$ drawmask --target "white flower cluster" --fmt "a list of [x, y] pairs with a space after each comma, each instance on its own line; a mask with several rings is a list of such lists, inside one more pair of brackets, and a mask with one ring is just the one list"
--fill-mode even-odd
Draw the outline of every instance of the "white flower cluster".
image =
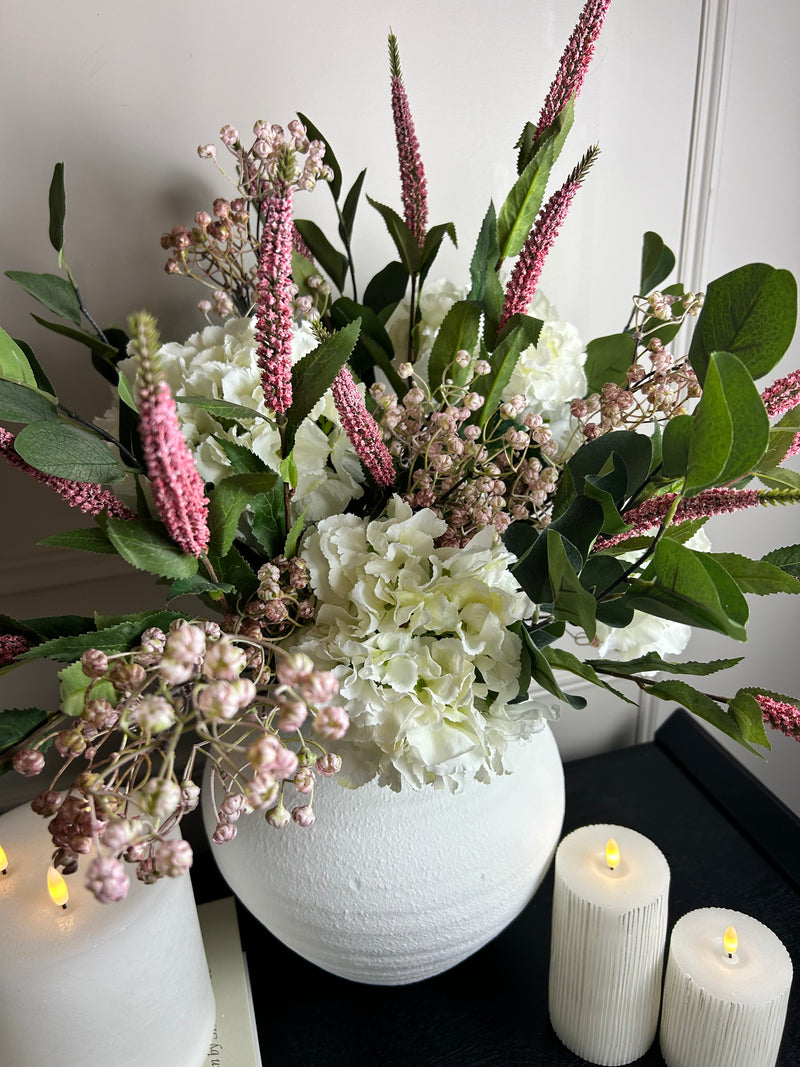
[[[230, 318], [222, 325], [211, 325], [180, 343], [166, 343], [159, 351], [160, 364], [173, 394], [223, 400], [256, 410], [267, 418], [254, 417], [250, 426], [223, 422], [193, 404], [177, 404], [181, 428], [203, 480], [217, 483], [232, 473], [231, 465], [217, 439], [221, 438], [252, 450], [271, 470], [279, 470], [279, 434], [273, 416], [264, 405], [252, 318]], [[343, 511], [350, 500], [362, 496], [360, 462], [344, 432], [329, 392], [298, 429], [293, 455], [299, 473], [295, 504], [298, 514], [307, 507], [306, 519], [310, 522]], [[292, 358], [295, 363], [318, 344], [309, 325], [303, 322], [294, 329]], [[132, 358], [119, 367], [132, 380], [137, 366]], [[317, 422], [322, 415], [334, 426], [327, 434]]]
[[518, 692], [520, 641], [507, 627], [529, 614], [532, 607], [507, 568], [513, 557], [495, 540], [492, 529], [483, 530], [463, 549], [434, 547], [447, 525], [427, 509], [415, 512], [394, 496], [383, 519], [371, 521], [347, 514], [324, 519], [302, 549], [320, 605], [317, 621], [300, 639], [297, 648], [310, 655], [319, 669], [334, 671], [351, 719], [351, 729], [338, 751], [343, 758], [343, 781], [356, 787], [379, 773], [379, 781], [398, 791], [404, 781], [417, 789], [429, 782], [455, 790], [467, 776], [488, 781], [490, 772], [504, 773], [503, 755], [508, 742], [529, 737], [551, 713], [547, 706], [531, 700], [511, 705]]

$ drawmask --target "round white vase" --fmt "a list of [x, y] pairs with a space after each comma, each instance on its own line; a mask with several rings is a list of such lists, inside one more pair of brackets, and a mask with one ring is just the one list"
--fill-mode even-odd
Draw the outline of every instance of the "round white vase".
[[[335, 781], [319, 780], [314, 799], [315, 823], [307, 829], [291, 823], [280, 831], [270, 827], [256, 813], [240, 818], [234, 841], [211, 848], [221, 873], [234, 893], [261, 923], [298, 954], [332, 973], [355, 981], [383, 985], [403, 985], [438, 974], [471, 955], [503, 930], [526, 907], [549, 867], [560, 835], [564, 812], [564, 772], [553, 735], [547, 727], [526, 743], [517, 744], [509, 762], [514, 771], [485, 784], [471, 780], [457, 793], [433, 789], [392, 791], [371, 782], [354, 791], [339, 787]], [[212, 834], [216, 823], [207, 774], [202, 803], [207, 833]]]

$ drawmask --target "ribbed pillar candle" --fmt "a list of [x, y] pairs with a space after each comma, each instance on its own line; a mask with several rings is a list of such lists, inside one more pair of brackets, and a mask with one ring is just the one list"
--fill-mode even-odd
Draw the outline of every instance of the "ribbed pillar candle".
[[[630, 1063], [644, 1054], [653, 1042], [657, 1029], [667, 918], [667, 902], [670, 874], [666, 859], [654, 843], [636, 831], [615, 825], [594, 825], [577, 829], [562, 841], [556, 853], [549, 991], [550, 1018], [555, 1032], [567, 1048], [588, 1061], [608, 1067]], [[609, 866], [605, 847], [611, 838], [619, 847], [619, 857]]]
[[[775, 1067], [786, 1017], [793, 970], [788, 952], [776, 935], [760, 922], [744, 914], [719, 908], [704, 908], [686, 914], [673, 927], [666, 973], [660, 1041], [661, 1050], [668, 1067]], [[725, 945], [724, 940], [728, 928], [734, 929], [736, 941]]]

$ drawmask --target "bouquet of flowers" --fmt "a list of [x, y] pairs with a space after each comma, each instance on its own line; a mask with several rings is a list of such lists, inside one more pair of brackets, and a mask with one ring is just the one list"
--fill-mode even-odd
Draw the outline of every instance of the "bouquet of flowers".
[[[350, 247], [366, 171], [344, 193], [343, 172], [326, 137], [303, 115], [283, 127], [258, 121], [251, 141], [225, 125], [220, 142], [233, 161], [235, 194], [163, 236], [167, 272], [202, 282], [210, 294], [197, 305], [209, 324], [182, 343], [162, 344], [152, 316], [134, 312], [125, 331], [97, 326], [64, 259], [65, 169], [57, 164], [50, 189], [50, 236], [64, 274], [8, 274], [63, 322], [37, 321], [83, 344], [116, 393], [109, 412], [93, 420], [63, 407], [29, 346], [0, 332], [0, 420], [0, 450], [7, 461], [95, 519], [95, 525], [50, 537], [43, 544], [118, 555], [165, 583], [166, 606], [128, 617], [0, 618], [0, 666], [5, 671], [45, 657], [64, 663], [58, 712], [29, 708], [3, 711], [3, 760], [25, 775], [40, 773], [52, 742], [64, 763], [32, 806], [50, 821], [57, 867], [72, 872], [81, 853], [93, 853], [87, 884], [105, 902], [126, 895], [126, 860], [144, 882], [182, 873], [191, 863], [191, 848], [168, 832], [197, 804], [196, 753], [213, 764], [217, 843], [231, 840], [243, 812], [261, 811], [273, 827], [311, 824], [317, 781], [337, 774], [351, 788], [375, 778], [392, 789], [458, 785], [505, 772], [507, 747], [529, 738], [563, 701], [580, 708], [586, 700], [562, 690], [563, 671], [615, 693], [620, 681], [691, 710], [749, 748], [768, 745], [765, 723], [800, 737], [796, 699], [755, 686], [713, 696], [684, 679], [709, 675], [738, 661], [670, 662], [696, 626], [746, 641], [747, 593], [799, 592], [800, 546], [778, 547], [760, 560], [712, 552], [702, 529], [710, 515], [800, 500], [800, 478], [781, 463], [800, 449], [800, 372], [758, 388], [789, 346], [794, 328], [797, 289], [789, 272], [753, 263], [710, 283], [704, 295], [667, 281], [676, 259], [656, 233], [645, 234], [640, 285], [623, 332], [584, 343], [537, 289], [542, 265], [598, 152], [592, 146], [549, 197], [546, 190], [572, 124], [574, 105], [610, 0], [587, 0], [536, 123], [526, 122], [516, 146], [518, 176], [500, 210], [489, 204], [461, 284], [429, 279], [439, 248], [457, 237], [452, 223], [429, 225], [426, 179], [394, 36], [389, 36], [391, 102], [400, 168], [402, 213], [369, 197], [394, 246], [391, 261], [361, 290]], [[331, 192], [337, 238], [295, 215], [295, 198], [322, 182]], [[696, 319], [687, 354], [677, 337], [686, 318]], [[60, 775], [75, 766], [81, 771], [65, 792]], [[219, 167], [215, 145], [198, 152]]]

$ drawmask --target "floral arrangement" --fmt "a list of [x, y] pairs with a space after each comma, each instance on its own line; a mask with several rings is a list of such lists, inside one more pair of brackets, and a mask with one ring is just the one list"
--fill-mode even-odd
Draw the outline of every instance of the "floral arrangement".
[[[143, 882], [182, 873], [191, 863], [191, 848], [169, 832], [198, 802], [197, 753], [212, 764], [217, 843], [232, 839], [242, 813], [260, 811], [273, 827], [312, 824], [316, 783], [334, 775], [353, 788], [373, 778], [392, 788], [448, 787], [505, 772], [507, 747], [535, 734], [561, 701], [583, 706], [558, 680], [566, 671], [607, 690], [624, 680], [701, 716], [747, 747], [768, 746], [765, 723], [800, 737], [796, 698], [755, 686], [714, 696], [684, 680], [712, 674], [738, 661], [674, 662], [694, 626], [746, 640], [747, 593], [799, 592], [800, 545], [778, 548], [759, 560], [712, 551], [702, 528], [710, 515], [800, 500], [800, 478], [781, 463], [800, 450], [800, 371], [758, 389], [788, 347], [794, 328], [797, 289], [789, 272], [751, 263], [709, 284], [705, 295], [666, 282], [676, 260], [657, 234], [645, 234], [640, 285], [623, 332], [584, 344], [538, 290], [542, 265], [598, 152], [591, 147], [547, 200], [546, 189], [571, 127], [575, 102], [610, 0], [587, 0], [536, 124], [526, 122], [516, 148], [518, 177], [499, 211], [491, 203], [479, 228], [464, 285], [428, 279], [443, 240], [457, 241], [452, 223], [429, 225], [426, 179], [394, 36], [389, 36], [391, 101], [401, 178], [402, 214], [367, 196], [386, 224], [395, 256], [360, 292], [350, 244], [366, 171], [343, 193], [343, 173], [327, 139], [303, 116], [283, 127], [258, 122], [249, 148], [231, 125], [221, 130], [221, 143], [233, 160], [235, 194], [163, 236], [167, 273], [197, 280], [210, 291], [198, 305], [208, 324], [184, 342], [162, 345], [152, 316], [135, 312], [125, 331], [97, 326], [64, 259], [64, 168], [57, 164], [50, 189], [50, 238], [66, 275], [7, 273], [63, 322], [37, 321], [91, 349], [93, 366], [114, 386], [114, 404], [93, 421], [63, 407], [29, 345], [0, 333], [0, 418], [20, 429], [0, 429], [3, 458], [96, 520], [94, 525], [45, 539], [45, 545], [118, 555], [167, 584], [166, 606], [135, 616], [17, 620], [0, 616], [0, 666], [5, 671], [45, 657], [64, 663], [59, 710], [14, 709], [3, 712], [3, 760], [27, 776], [42, 772], [52, 742], [64, 761], [32, 806], [50, 820], [56, 865], [69, 873], [91, 852], [86, 881], [103, 902], [126, 895], [129, 862]], [[339, 243], [294, 212], [295, 199], [322, 182], [331, 192]], [[675, 340], [686, 318], [696, 319], [687, 355]], [[217, 149], [206, 144], [198, 155], [217, 164]]]

